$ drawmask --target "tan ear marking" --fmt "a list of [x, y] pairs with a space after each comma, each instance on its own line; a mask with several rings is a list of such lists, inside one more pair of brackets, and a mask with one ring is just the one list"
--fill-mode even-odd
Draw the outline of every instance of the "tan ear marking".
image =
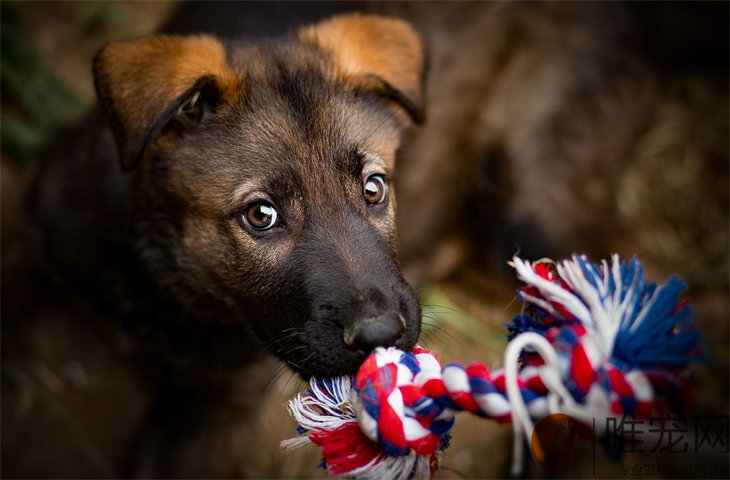
[[119, 147], [123, 163], [133, 161], [128, 157], [140, 154], [145, 147], [144, 140], [153, 124], [173, 102], [195, 84], [201, 77], [209, 77], [214, 80], [224, 100], [231, 101], [237, 90], [239, 79], [228, 66], [224, 47], [221, 43], [209, 36], [157, 36], [143, 39], [109, 44], [99, 52], [94, 63], [95, 83], [102, 106], [110, 119]]
[[420, 106], [423, 102], [423, 89], [424, 55], [419, 37], [410, 25], [400, 20], [372, 15], [349, 14], [331, 18], [320, 23], [300, 30], [299, 37], [301, 41], [318, 47], [330, 56], [337, 68], [337, 74], [356, 87], [362, 87], [372, 82], [368, 77], [376, 76], [409, 99], [413, 106]]

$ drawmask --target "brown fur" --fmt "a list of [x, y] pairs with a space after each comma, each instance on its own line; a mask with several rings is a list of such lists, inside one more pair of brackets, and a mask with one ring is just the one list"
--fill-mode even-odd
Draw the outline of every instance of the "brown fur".
[[307, 27], [299, 31], [299, 38], [306, 42], [317, 46], [329, 54], [334, 61], [336, 69], [333, 73], [355, 87], [369, 89], [378, 89], [383, 81], [403, 93], [415, 106], [423, 103], [423, 76], [425, 60], [418, 35], [409, 24], [396, 19], [384, 19], [380, 17], [355, 14], [350, 14], [331, 18], [315, 26]]
[[[217, 32], [226, 49], [226, 65], [241, 82], [242, 95], [229, 101], [231, 108], [216, 103], [218, 87], [207, 83], [202, 105], [185, 96], [196, 84], [194, 77], [176, 87], [186, 101], [145, 115], [175, 117], [152, 138], [136, 171], [120, 174], [112, 136], [98, 116], [64, 135], [42, 167], [30, 196], [33, 228], [16, 243], [33, 248], [34, 258], [8, 262], [8, 242], [3, 239], [3, 476], [227, 476], [246, 460], [240, 452], [261, 456], [260, 439], [247, 437], [247, 421], [261, 394], [259, 360], [264, 357], [249, 325], [271, 334], [283, 327], [254, 319], [238, 322], [245, 312], [282, 303], [276, 298], [243, 307], [240, 292], [286, 290], [303, 270], [314, 284], [332, 278], [322, 290], [348, 285], [384, 260], [372, 246], [392, 235], [394, 201], [382, 215], [354, 225], [340, 207], [360, 194], [361, 184], [333, 170], [325, 152], [334, 152], [331, 132], [344, 131], [364, 145], [363, 172], [387, 171], [397, 188], [400, 257], [407, 277], [416, 286], [447, 279], [446, 292], [462, 289], [454, 298], [493, 326], [497, 337], [516, 306], [508, 306], [512, 277], [504, 262], [516, 251], [529, 258], [588, 252], [596, 259], [616, 250], [627, 256], [638, 252], [654, 280], [676, 271], [688, 279], [706, 332], [719, 338], [721, 370], [696, 381], [700, 411], [723, 412], [727, 403], [727, 306], [727, 4], [457, 2], [336, 4], [184, 3], [166, 31], [177, 33]], [[350, 44], [336, 39], [341, 32], [362, 36], [375, 27], [342, 17], [292, 36], [305, 40], [256, 46], [238, 37], [294, 32], [326, 10], [345, 8], [405, 17], [429, 47], [428, 89], [405, 93], [420, 75], [389, 76], [393, 68], [423, 59], [410, 48], [414, 33], [402, 23], [382, 23], [406, 38], [379, 50], [396, 52], [400, 63], [384, 60], [371, 47], [389, 36], [376, 28], [378, 39]], [[242, 231], [232, 216], [254, 191], [264, 188], [244, 158], [265, 151], [257, 170], [276, 173], [296, 237], [264, 247]], [[451, 458], [474, 458], [466, 476], [505, 476], [508, 458], [482, 422], [472, 422], [456, 435]], [[300, 329], [303, 336], [272, 335], [268, 347], [311, 369], [347, 358], [336, 353], [315, 365], [295, 355], [305, 339], [328, 345], [328, 333], [344, 326], [329, 321], [322, 330]], [[498, 357], [498, 351], [484, 352], [486, 342], [450, 331], [457, 339], [427, 345], [468, 360]], [[334, 49], [341, 44], [380, 78], [347, 73]], [[396, 154], [403, 130], [427, 103], [428, 120]], [[191, 134], [207, 109], [230, 129]], [[312, 233], [303, 220], [317, 217], [317, 243], [304, 254], [295, 244]], [[290, 108], [296, 91], [317, 94], [316, 109]], [[278, 276], [293, 256], [323, 259]], [[264, 88], [305, 67], [308, 73], [272, 92]], [[296, 462], [271, 450], [274, 464], [294, 469]], [[324, 310], [348, 309], [331, 298], [319, 305]], [[372, 105], [364, 111], [345, 98], [352, 94]], [[139, 89], [140, 106], [156, 102], [144, 94], [148, 86]], [[293, 303], [287, 313], [296, 318], [307, 309]], [[231, 112], [244, 106], [252, 116], [242, 119]], [[307, 86], [325, 83], [331, 90], [310, 90]]]
[[[54, 148], [42, 164], [27, 201], [36, 229], [29, 235], [37, 261], [61, 284], [48, 286], [49, 319], [28, 299], [25, 323], [13, 323], [8, 332], [17, 342], [3, 344], [3, 354], [16, 369], [2, 378], [12, 406], [23, 402], [39, 362], [47, 380], [63, 375], [53, 369], [71, 357], [78, 371], [86, 372], [89, 388], [57, 381], [57, 397], [70, 417], [57, 419], [42, 398], [34, 401], [35, 409], [10, 417], [8, 429], [30, 432], [6, 446], [18, 460], [5, 463], [5, 472], [12, 475], [228, 477], [234, 474], [248, 439], [245, 426], [260, 399], [266, 370], [259, 370], [266, 348], [303, 376], [352, 374], [375, 344], [413, 347], [420, 331], [420, 309], [416, 296], [401, 277], [395, 255], [395, 197], [392, 193], [383, 204], [368, 205], [362, 187], [371, 174], [382, 175], [388, 185], [405, 125], [394, 113], [405, 100], [411, 110], [420, 109], [422, 63], [411, 63], [416, 72], [389, 69], [387, 42], [394, 43], [393, 56], [403, 57], [402, 43], [420, 59], [418, 40], [400, 21], [355, 16], [338, 20], [347, 23], [358, 41], [392, 28], [378, 63], [344, 40], [343, 51], [290, 37], [265, 45], [225, 46], [210, 37], [161, 36], [107, 45], [95, 58], [96, 85], [101, 105], [112, 127], [113, 139], [96, 118]], [[280, 222], [268, 231], [257, 231], [245, 222], [246, 211], [263, 199], [278, 210]], [[56, 441], [60, 458], [30, 464], [21, 452], [28, 442]], [[76, 397], [92, 402], [106, 391], [97, 413], [75, 430], [67, 420], [83, 414]], [[376, 80], [355, 85], [352, 78], [332, 74], [343, 61], [354, 74]], [[73, 331], [54, 345], [58, 352], [48, 356], [45, 332]], [[128, 427], [115, 429], [107, 425], [126, 404], [131, 408], [120, 417]], [[75, 315], [73, 305], [80, 300], [90, 303], [88, 315]], [[326, 23], [307, 31], [324, 40], [331, 27]], [[73, 347], [89, 343], [89, 354], [79, 359]], [[103, 344], [82, 336], [85, 332], [110, 340]], [[83, 439], [82, 445], [64, 441], [69, 436]], [[85, 459], [83, 444], [95, 446]], [[34, 422], [33, 418], [54, 417], [54, 421]], [[93, 363], [102, 350], [106, 361]]]
[[209, 76], [215, 80], [225, 102], [230, 103], [240, 90], [239, 81], [226, 62], [224, 46], [210, 36], [183, 37], [159, 36], [152, 38], [108, 45], [98, 53], [95, 72], [97, 87], [103, 93], [102, 98], [110, 103], [104, 107], [113, 114], [109, 121], [121, 141], [120, 150], [121, 160], [129, 169], [140, 154], [147, 136], [152, 128], [153, 123], [176, 98], [180, 97], [198, 78]]

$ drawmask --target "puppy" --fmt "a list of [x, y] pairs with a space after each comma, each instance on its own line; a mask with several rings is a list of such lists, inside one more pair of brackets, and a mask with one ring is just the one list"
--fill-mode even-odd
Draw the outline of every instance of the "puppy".
[[[409, 327], [397, 343], [410, 344], [413, 324], [393, 284], [392, 241], [373, 232], [392, 232], [392, 217], [377, 214], [393, 207], [392, 182], [385, 203], [352, 204], [379, 197], [380, 180], [396, 182], [398, 194], [398, 247], [404, 275], [413, 286], [443, 279], [492, 305], [507, 304], [513, 275], [504, 262], [518, 250], [526, 259], [586, 252], [598, 259], [614, 251], [640, 255], [649, 269], [679, 272], [690, 282], [700, 315], [727, 351], [727, 227], [727, 186], [727, 4], [680, 4], [465, 2], [314, 2], [183, 2], [163, 30], [175, 35], [211, 32], [227, 40], [223, 61], [209, 40], [186, 40], [188, 46], [206, 44], [187, 62], [164, 63], [188, 47], [162, 40], [111, 46], [97, 60], [99, 89], [130, 172], [122, 175], [106, 118], [99, 116], [66, 133], [45, 161], [30, 197], [32, 257], [17, 262], [6, 254], [8, 242], [3, 238], [3, 466], [6, 476], [194, 476], [230, 476], [235, 456], [251, 450], [242, 433], [261, 396], [259, 361], [267, 344], [303, 375], [349, 370], [363, 348], [346, 346], [399, 335], [399, 314]], [[239, 38], [272, 35], [348, 8], [405, 18], [421, 33], [429, 51], [428, 90], [420, 88], [421, 53], [407, 27], [379, 29], [340, 23], [341, 35], [326, 21], [286, 42], [275, 41], [256, 48]], [[339, 182], [323, 152], [336, 152], [347, 138], [364, 142], [363, 171]], [[394, 174], [379, 179], [375, 152], [391, 166], [390, 146], [420, 117], [427, 102], [429, 119], [399, 152]], [[478, 459], [465, 474], [477, 477], [507, 475], [493, 455], [485, 458], [482, 446], [471, 444], [467, 457]], [[386, 293], [385, 306], [358, 307], [347, 284], [347, 268], [359, 270], [352, 283]], [[715, 373], [705, 385], [720, 406], [697, 410], [722, 412], [727, 404], [727, 384], [717, 387]], [[388, 318], [380, 332], [335, 323], [358, 318]], [[292, 195], [239, 181], [279, 173], [268, 183], [287, 186]], [[339, 216], [328, 200], [347, 197]], [[499, 333], [504, 316], [485, 315]], [[459, 344], [467, 359], [485, 357]], [[372, 222], [358, 223], [358, 204]], [[321, 232], [300, 222], [316, 217]], [[249, 231], [251, 220], [269, 229]], [[704, 287], [705, 307], [696, 301]], [[303, 254], [305, 243], [317, 254]]]
[[[23, 322], [14, 322], [3, 338], [4, 386], [16, 413], [4, 417], [4, 469], [8, 476], [231, 476], [244, 446], [238, 432], [260, 389], [252, 366], [267, 348], [303, 377], [352, 374], [374, 346], [414, 347], [421, 327], [418, 298], [400, 275], [395, 246], [395, 194], [392, 183], [395, 155], [407, 127], [423, 119], [423, 55], [419, 38], [406, 23], [381, 17], [352, 14], [336, 17], [299, 30], [294, 36], [262, 44], [224, 44], [209, 36], [161, 36], [107, 45], [95, 57], [93, 71], [100, 104], [111, 134], [97, 115], [59, 144], [42, 164], [28, 201], [35, 228], [29, 235], [37, 261], [45, 270], [43, 316], [32, 299], [24, 306]], [[50, 393], [42, 378], [59, 379], [52, 397], [65, 413], [59, 416], [42, 400], [16, 414], [29, 385], [40, 383], [39, 399]], [[28, 444], [35, 442], [35, 451], [53, 451], [53, 459], [23, 454]]]

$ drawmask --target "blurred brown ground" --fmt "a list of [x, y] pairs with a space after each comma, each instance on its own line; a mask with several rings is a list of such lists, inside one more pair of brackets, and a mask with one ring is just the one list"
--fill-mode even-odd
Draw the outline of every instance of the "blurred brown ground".
[[[713, 343], [711, 362], [698, 368], [695, 392], [697, 414], [728, 414], [728, 257], [727, 98], [716, 98], [700, 79], [687, 78], [663, 103], [646, 134], [640, 139], [631, 168], [621, 179], [619, 211], [624, 221], [622, 236], [616, 243], [616, 250], [628, 255], [635, 253], [645, 261], [649, 279], [660, 281], [676, 271], [688, 281], [701, 328]], [[68, 103], [55, 123], [35, 126], [15, 97], [3, 94], [3, 117], [17, 116], [40, 132], [29, 150], [8, 151], [3, 137], [2, 173], [3, 229], [13, 226], [13, 199], [38, 149], [59, 125], [79, 119], [94, 103], [90, 66], [93, 55], [104, 42], [153, 33], [170, 14], [176, 2], [2, 2], [4, 34], [10, 25], [35, 51], [49, 81], [65, 84], [77, 99]], [[501, 351], [505, 343], [503, 323], [509, 321], [519, 308], [513, 298], [512, 286], [488, 279], [467, 269], [428, 289], [424, 302], [439, 305], [428, 309], [422, 344], [437, 351], [442, 359], [466, 362], [476, 359], [494, 367], [501, 364]], [[324, 472], [316, 467], [320, 456], [314, 448], [283, 455], [277, 446], [281, 440], [294, 434], [294, 423], [285, 413], [285, 402], [304, 386], [287, 371], [269, 386], [264, 412], [255, 426], [259, 441], [243, 454], [247, 459], [242, 478], [322, 478]], [[467, 417], [459, 419], [444, 465], [436, 478], [495, 478], [507, 476], [511, 432], [509, 427]], [[727, 473], [727, 455], [710, 454], [627, 457], [615, 464], [599, 453], [595, 471], [597, 478], [622, 477], [622, 464], [690, 463], [721, 464]], [[590, 446], [585, 444], [574, 452], [574, 457], [585, 457], [571, 468], [570, 477], [594, 477]], [[527, 473], [538, 478], [546, 474], [535, 467]], [[724, 169], [716, 170], [717, 158], [724, 159]], [[679, 157], [682, 161], [667, 161]]]

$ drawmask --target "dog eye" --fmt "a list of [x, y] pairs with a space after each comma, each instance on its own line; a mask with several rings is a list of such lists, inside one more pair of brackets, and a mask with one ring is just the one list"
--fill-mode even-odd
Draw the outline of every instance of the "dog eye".
[[365, 182], [363, 189], [363, 195], [367, 203], [371, 205], [379, 204], [385, 201], [388, 195], [388, 186], [382, 175], [378, 174], [375, 174], [368, 177]]
[[267, 230], [275, 226], [277, 222], [278, 214], [276, 210], [270, 202], [259, 200], [248, 205], [241, 216], [244, 225], [254, 230], [261, 231]]

